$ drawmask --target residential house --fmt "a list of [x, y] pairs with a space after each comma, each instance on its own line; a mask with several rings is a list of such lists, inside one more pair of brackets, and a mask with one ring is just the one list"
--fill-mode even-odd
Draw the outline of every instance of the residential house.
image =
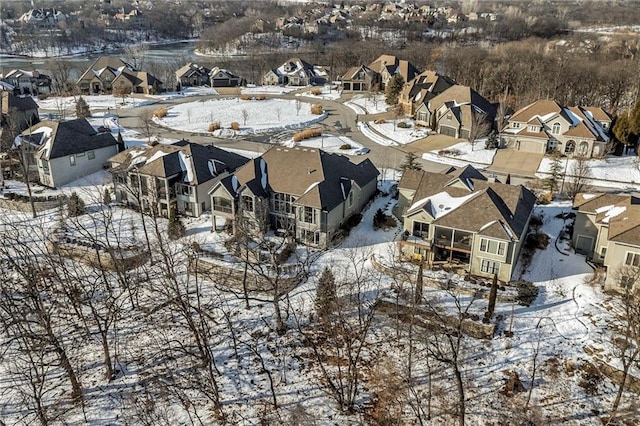
[[263, 85], [286, 85], [297, 86], [320, 85], [328, 82], [328, 73], [323, 67], [312, 65], [299, 58], [291, 58], [277, 68], [268, 71], [263, 77]]
[[[455, 84], [431, 98], [425, 96], [425, 100], [415, 109], [416, 121], [433, 129], [438, 133], [458, 138], [469, 138], [473, 132], [478, 137], [492, 129], [496, 109], [494, 105], [468, 86]], [[474, 129], [474, 125], [482, 129]], [[480, 132], [477, 130], [485, 130]]]
[[32, 9], [24, 13], [19, 19], [19, 21], [24, 23], [42, 28], [62, 27], [66, 25], [67, 16], [63, 13], [54, 8], [35, 8], [37, 9]]
[[557, 151], [569, 157], [577, 155], [588, 157], [595, 157], [604, 155], [607, 151], [607, 145], [610, 140], [608, 134], [611, 123], [611, 116], [599, 107], [565, 107], [552, 100], [539, 100], [517, 111], [508, 119], [508, 123], [501, 133], [501, 143], [508, 148], [520, 151], [542, 154]]
[[211, 87], [236, 87], [244, 84], [244, 80], [230, 71], [219, 67], [214, 67], [209, 74], [210, 83]]
[[605, 290], [623, 293], [629, 290], [640, 291], [640, 198], [626, 194], [594, 193], [578, 193], [574, 199], [573, 208], [576, 212], [572, 240], [576, 252], [584, 254], [593, 262], [606, 267]]
[[9, 70], [5, 70], [0, 77], [0, 79], [13, 86], [16, 94], [25, 94], [29, 95], [46, 94], [51, 92], [51, 77], [34, 69], [27, 70], [21, 69], [13, 69]]
[[248, 161], [245, 157], [219, 148], [212, 145], [202, 145], [183, 140], [173, 144], [159, 144], [153, 147], [133, 147], [121, 152], [109, 159], [114, 180], [116, 199], [128, 205], [140, 207], [146, 210], [152, 208], [161, 216], [168, 217], [173, 209], [180, 214], [197, 217], [210, 208], [210, 199], [207, 192], [215, 180], [226, 173], [231, 172]]
[[118, 150], [116, 140], [109, 131], [103, 132], [97, 132], [85, 118], [80, 118], [63, 122], [45, 120], [23, 131], [15, 140], [15, 146], [20, 147], [25, 163], [32, 169], [37, 169], [40, 183], [49, 187], [59, 187], [101, 170], [111, 156], [116, 154]]
[[12, 91], [1, 91], [0, 106], [0, 150], [4, 151], [13, 145], [13, 141], [17, 133], [21, 132], [25, 129], [39, 122], [38, 106], [31, 96], [15, 96]]
[[502, 281], [509, 281], [513, 278], [514, 268], [526, 237], [530, 219], [535, 206], [536, 196], [522, 185], [514, 186], [488, 179], [470, 165], [463, 169], [453, 169], [444, 174], [412, 170], [405, 171], [398, 185], [399, 195], [397, 213], [402, 219], [405, 232], [408, 236], [401, 243], [401, 252], [407, 259], [424, 260], [430, 266], [445, 265], [458, 268], [476, 276], [491, 277], [495, 274]]
[[313, 148], [288, 148], [274, 147], [259, 157], [250, 161], [234, 173], [223, 178], [210, 189], [214, 230], [217, 217], [232, 220], [236, 228], [240, 219], [252, 232], [260, 233], [272, 229], [290, 233], [297, 240], [314, 246], [327, 247], [337, 234], [340, 226], [353, 215], [359, 213], [374, 195], [379, 172], [368, 159], [356, 164], [350, 161], [347, 157]]
[[404, 82], [412, 81], [419, 73], [418, 69], [410, 62], [405, 60], [402, 60], [392, 55], [383, 54], [367, 66], [371, 69], [381, 74], [381, 88], [383, 91], [389, 81], [394, 75], [398, 74], [402, 77]]
[[192, 63], [188, 63], [175, 72], [177, 82], [180, 87], [191, 87], [202, 86], [210, 84], [209, 77], [209, 73], [212, 71], [209, 68]]
[[404, 85], [399, 97], [398, 102], [403, 108], [406, 114], [414, 116], [417, 107], [427, 102], [437, 95], [441, 93], [455, 84], [450, 78], [443, 76], [432, 70], [426, 70], [421, 73]]
[[348, 69], [346, 73], [341, 78], [342, 90], [347, 92], [364, 91], [372, 91], [380, 88], [381, 78], [379, 73], [362, 64], [361, 66]]
[[163, 82], [147, 72], [137, 70], [132, 65], [128, 64], [116, 57], [106, 56], [102, 56], [97, 59], [81, 76], [76, 84], [82, 94], [88, 94], [111, 93], [114, 89], [120, 92], [131, 93], [152, 94], [162, 91]]

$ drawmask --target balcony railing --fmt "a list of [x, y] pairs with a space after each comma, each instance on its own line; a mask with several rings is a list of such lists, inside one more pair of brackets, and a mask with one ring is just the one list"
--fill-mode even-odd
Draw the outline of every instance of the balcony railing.
[[451, 242], [451, 239], [443, 238], [434, 238], [434, 244], [440, 246], [446, 247], [450, 247], [467, 250], [471, 250], [471, 246], [470, 242], [456, 241]]

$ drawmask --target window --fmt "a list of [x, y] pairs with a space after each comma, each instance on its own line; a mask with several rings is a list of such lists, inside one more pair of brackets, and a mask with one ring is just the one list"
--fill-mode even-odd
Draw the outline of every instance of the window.
[[535, 125], [530, 125], [529, 127], [529, 131], [533, 133], [535, 133], [539, 131], [539, 127]]
[[601, 247], [600, 251], [600, 255], [603, 259], [606, 256], [607, 248], [605, 247]]
[[253, 212], [254, 210], [254, 201], [252, 197], [251, 196], [243, 195], [241, 199], [242, 203], [242, 207], [244, 211]]
[[88, 160], [92, 160], [95, 159], [95, 152], [93, 151], [89, 151], [87, 154]]
[[512, 124], [512, 128], [517, 129], [521, 128], [520, 127], [520, 123], [517, 122], [513, 122]]
[[481, 271], [485, 273], [496, 274], [500, 273], [499, 272], [500, 264], [497, 262], [485, 259], [482, 259], [481, 266]]
[[504, 255], [505, 249], [506, 244], [504, 242], [500, 242], [483, 238], [480, 241], [480, 251], [482, 252], [500, 255]]
[[45, 174], [49, 174], [49, 162], [46, 160], [42, 159], [41, 162], [42, 167]]
[[552, 125], [552, 133], [555, 134], [560, 134], [561, 126], [561, 124], [557, 122]]
[[348, 206], [351, 207], [353, 205], [354, 195], [353, 190], [349, 192], [348, 199]]
[[69, 158], [70, 163], [70, 167], [71, 165], [72, 167], [76, 165], [76, 160], [75, 155], [71, 155]]
[[317, 209], [310, 207], [304, 206], [306, 207], [301, 208], [300, 220], [303, 222], [308, 223], [317, 224]]
[[625, 261], [625, 265], [629, 266], [633, 266], [637, 267], [640, 266], [640, 253], [627, 252], [626, 255]]
[[284, 213], [290, 214], [294, 212], [292, 204], [296, 199], [288, 194], [279, 193], [275, 193], [273, 197], [273, 206], [275, 212]]
[[232, 213], [232, 205], [231, 200], [221, 197], [213, 197], [213, 205], [212, 207], [214, 211], [217, 211], [227, 213]]
[[148, 195], [148, 188], [147, 177], [143, 176], [140, 176], [140, 186], [141, 194], [144, 195]]
[[301, 238], [304, 243], [316, 245], [320, 243], [320, 235], [318, 231], [306, 230], [302, 230], [301, 233]]
[[414, 221], [413, 224], [413, 235], [419, 237], [423, 238], [428, 236], [429, 228], [429, 224], [427, 223], [420, 222]]
[[634, 284], [634, 278], [630, 276], [624, 276], [624, 275], [620, 277], [620, 287], [626, 289], [631, 290]]
[[181, 185], [179, 190], [181, 195], [191, 196], [193, 191], [192, 192], [192, 187], [191, 187], [187, 185]]
[[575, 141], [571, 140], [567, 142], [565, 146], [565, 153], [566, 155], [570, 155], [574, 153], [576, 145]]
[[447, 114], [447, 120], [452, 120], [452, 114]]

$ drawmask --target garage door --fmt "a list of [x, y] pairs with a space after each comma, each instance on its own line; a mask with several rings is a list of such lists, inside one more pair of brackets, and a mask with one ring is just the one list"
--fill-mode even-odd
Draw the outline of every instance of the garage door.
[[593, 247], [593, 238], [588, 236], [578, 235], [576, 242], [575, 252], [579, 253], [586, 254], [591, 254]]
[[520, 140], [516, 142], [516, 149], [520, 151], [544, 154], [544, 144], [530, 141]]
[[441, 134], [453, 137], [456, 137], [456, 129], [454, 128], [449, 127], [445, 126], [440, 126], [440, 132]]

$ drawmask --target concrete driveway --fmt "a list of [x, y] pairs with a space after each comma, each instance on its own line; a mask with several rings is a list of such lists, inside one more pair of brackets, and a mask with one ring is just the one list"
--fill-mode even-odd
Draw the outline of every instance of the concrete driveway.
[[399, 147], [404, 151], [411, 151], [420, 156], [424, 153], [432, 151], [436, 151], [447, 148], [458, 143], [467, 141], [463, 139], [456, 139], [456, 138], [440, 134], [431, 134], [425, 138], [417, 140], [409, 144]]
[[493, 164], [486, 170], [503, 174], [509, 174], [517, 176], [534, 177], [537, 170], [544, 155], [505, 149], [499, 149], [494, 157]]

